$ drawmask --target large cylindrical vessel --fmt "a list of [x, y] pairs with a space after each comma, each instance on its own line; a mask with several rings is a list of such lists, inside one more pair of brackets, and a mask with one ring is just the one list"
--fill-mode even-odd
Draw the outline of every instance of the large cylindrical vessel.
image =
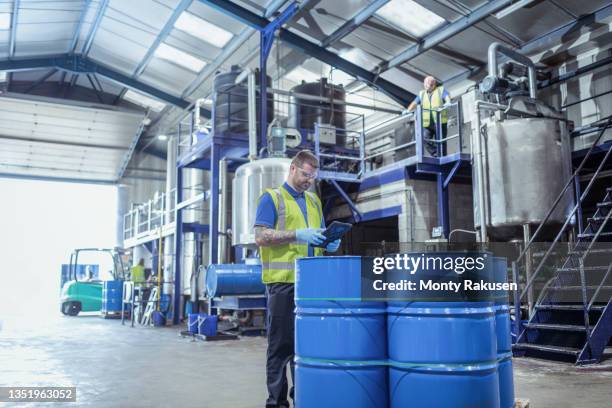
[[[500, 408], [510, 408], [514, 407], [514, 390], [511, 340], [511, 331], [510, 310], [508, 302], [508, 295], [507, 291], [499, 291], [496, 295], [494, 304], [496, 320], [497, 358], [499, 378], [500, 398]], [[493, 257], [493, 265], [495, 277], [495, 282], [503, 283], [507, 282], [507, 262], [506, 258], [498, 257]]]
[[232, 207], [234, 210], [232, 214], [232, 245], [247, 245], [256, 246], [255, 238], [253, 229], [258, 201], [259, 197], [266, 188], [277, 188], [282, 185], [285, 181], [289, 172], [291, 160], [284, 158], [267, 158], [244, 164], [237, 169], [232, 184]]
[[296, 311], [295, 330], [296, 374], [296, 406], [307, 408], [316, 407], [387, 408], [387, 371], [385, 366], [386, 354], [385, 302], [361, 302], [361, 258], [353, 256], [304, 258], [296, 261]]
[[[340, 130], [336, 134], [336, 140], [326, 142], [343, 146], [347, 144], [342, 130], [346, 129], [346, 106], [343, 102], [345, 101], [345, 89], [341, 86], [328, 83], [326, 78], [321, 78], [318, 82], [304, 82], [292, 88], [291, 92], [299, 95], [290, 97], [288, 126], [294, 128], [306, 130], [314, 130], [315, 123], [331, 125]], [[318, 97], [322, 98], [322, 100], [312, 100], [308, 98], [300, 97], [299, 94]]]
[[[229, 72], [220, 73], [215, 76], [213, 88], [215, 93], [214, 126], [214, 132], [216, 136], [242, 136], [246, 137], [248, 130], [248, 93], [247, 80], [243, 81], [239, 84], [235, 84], [235, 80], [243, 71], [239, 66], [233, 65]], [[273, 95], [269, 94], [267, 102], [267, 122], [270, 123], [274, 115]], [[257, 89], [256, 115], [258, 130], [260, 121], [260, 93]], [[256, 75], [256, 84], [259, 85], [259, 75]], [[268, 83], [271, 83], [271, 78], [268, 76]]]
[[[199, 275], [199, 264], [206, 264], [208, 255], [207, 236], [198, 241], [196, 234], [192, 232], [183, 233], [182, 242], [183, 247], [182, 252], [181, 279], [183, 295], [191, 295], [191, 302], [196, 301], [203, 292], [204, 288], [204, 277]], [[209, 188], [209, 172], [198, 169], [185, 169], [183, 172], [183, 201], [192, 198], [205, 191]], [[196, 223], [205, 225], [209, 223], [209, 209], [207, 201], [203, 200], [186, 208], [182, 211], [184, 223]]]
[[[400, 408], [411, 406], [420, 407], [453, 408], [464, 406], [488, 408], [499, 406], [499, 380], [497, 368], [497, 345], [495, 327], [495, 311], [491, 301], [457, 302], [404, 302], [394, 301], [388, 303], [387, 320], [389, 365], [389, 388], [390, 408]], [[418, 269], [414, 274], [422, 280], [442, 278], [427, 269]], [[492, 271], [482, 271], [481, 276], [488, 282], [492, 281]], [[422, 255], [414, 253], [415, 257]]]
[[262, 281], [262, 270], [261, 265], [241, 264], [211, 264], [206, 271], [206, 288], [208, 297], [232, 296], [245, 295], [263, 295], [265, 291], [265, 287]]
[[[488, 235], [498, 240], [508, 240], [522, 236], [522, 226], [526, 224], [537, 226], [543, 221], [571, 175], [571, 163], [569, 134], [566, 123], [560, 120], [544, 118], [522, 118], [499, 121], [492, 119], [482, 121], [486, 126], [486, 143], [483, 143], [484, 154], [484, 164], [485, 210]], [[551, 225], [563, 223], [574, 201], [570, 189], [547, 221]], [[476, 199], [474, 211], [476, 225], [480, 224], [480, 208]], [[473, 177], [474, 192], [478, 192], [477, 177]]]

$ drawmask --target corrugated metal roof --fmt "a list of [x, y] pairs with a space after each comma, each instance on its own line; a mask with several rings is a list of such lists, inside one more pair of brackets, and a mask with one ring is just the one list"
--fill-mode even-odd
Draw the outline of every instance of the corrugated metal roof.
[[[0, 0], [0, 59], [39, 57], [73, 52], [87, 54], [91, 60], [174, 96], [190, 101], [210, 95], [215, 72], [228, 69], [233, 64], [254, 68], [258, 66], [259, 34], [239, 21], [199, 1], [177, 0], [21, 0], [18, 7], [15, 37], [10, 36], [15, 2]], [[482, 0], [391, 0], [378, 2], [376, 12], [365, 18], [345, 36], [325, 45], [328, 49], [413, 93], [420, 89], [423, 76], [431, 74], [445, 82], [485, 63], [487, 46], [494, 41], [501, 41], [513, 47], [519, 47], [583, 15], [609, 5], [607, 0], [548, 0], [536, 1], [502, 18], [492, 16], [445, 41], [441, 44], [389, 70], [377, 70], [394, 57], [420, 41], [421, 37], [438, 26], [454, 22], [489, 2]], [[101, 100], [106, 103], [131, 108], [135, 107], [122, 98], [126, 88], [100, 77], [52, 72], [50, 68], [27, 72], [17, 72], [8, 76], [7, 81], [15, 90], [59, 97], [77, 97], [84, 100]], [[289, 30], [314, 42], [324, 43], [340, 28], [373, 4], [374, 0], [311, 0], [295, 19], [286, 26]], [[274, 79], [273, 86], [288, 89], [298, 83], [283, 76], [298, 66], [309, 72], [339, 80], [357, 97], [368, 98], [371, 102], [402, 108], [380, 92], [363, 88], [349, 76], [287, 46], [277, 42], [268, 59], [268, 72]], [[233, 38], [222, 48], [196, 34], [175, 27], [176, 22], [185, 12], [232, 34]], [[146, 130], [152, 135], [170, 130], [186, 115], [185, 111], [165, 102], [165, 107], [159, 114], [152, 109], [148, 114], [154, 123]], [[161, 58], [154, 51], [161, 46], [173, 48], [205, 63], [199, 73], [176, 62]], [[238, 5], [258, 14], [272, 18], [272, 9], [282, 9], [290, 2], [275, 0], [232, 0]], [[410, 13], [388, 14], [397, 7], [409, 9]], [[14, 56], [10, 54], [11, 39], [15, 46]], [[429, 26], [422, 21], [429, 12]], [[56, 83], [57, 87], [36, 85]], [[69, 126], [63, 130], [69, 135]], [[116, 131], [126, 132], [126, 127]]]

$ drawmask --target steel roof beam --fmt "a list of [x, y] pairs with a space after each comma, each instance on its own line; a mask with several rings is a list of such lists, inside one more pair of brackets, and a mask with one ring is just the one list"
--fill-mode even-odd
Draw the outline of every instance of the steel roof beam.
[[[12, 72], [47, 68], [49, 69], [53, 68], [77, 74], [98, 74], [110, 80], [151, 96], [162, 101], [179, 107], [185, 109], [192, 104], [188, 101], [167, 93], [152, 86], [148, 85], [126, 75], [117, 72], [107, 67], [94, 62], [88, 58], [77, 55], [59, 55], [61, 56], [38, 58], [34, 58], [22, 60], [0, 60], [0, 70]], [[209, 116], [211, 111], [202, 109]]]
[[149, 48], [144, 57], [136, 68], [133, 75], [135, 78], [142, 74], [146, 67], [153, 57], [155, 52], [158, 47], [167, 37], [174, 27], [174, 25], [180, 16], [191, 4], [193, 0], [182, 0], [176, 7], [169, 19], [159, 33], [153, 43]]
[[69, 53], [75, 53], [76, 48], [82, 27], [88, 10], [91, 4], [92, 0], [86, 0], [84, 4], [83, 10], [81, 12], [78, 23], [72, 38], [71, 44], [69, 48]]
[[336, 30], [321, 42], [321, 46], [325, 48], [345, 37], [357, 28], [372, 16], [377, 11], [390, 1], [388, 0], [376, 0], [359, 12], [352, 18], [344, 23], [341, 27]]
[[84, 57], [88, 55], [94, 40], [97, 32], [101, 23], [101, 21], [105, 13], [109, 0], [101, 0], [92, 27], [85, 43], [81, 52]]
[[40, 78], [38, 79], [26, 89], [23, 93], [27, 94], [40, 85], [49, 78], [57, 72], [57, 69], [54, 68]]
[[9, 38], [9, 52], [8, 54], [9, 58], [13, 58], [15, 53], [16, 45], [16, 34], [18, 19], [18, 12], [20, 4], [20, 0], [14, 0], [13, 5], [13, 11], [11, 15], [10, 37]]
[[[378, 74], [373, 73], [340, 57], [336, 54], [286, 29], [279, 28], [279, 38], [291, 46], [334, 67], [338, 68], [380, 90], [401, 104], [406, 105], [414, 99], [415, 95], [400, 87], [386, 80], [379, 78]], [[262, 17], [230, 1], [214, 0], [198, 0], [258, 30], [264, 30], [271, 21], [266, 18]]]
[[458, 34], [483, 20], [493, 13], [495, 13], [500, 10], [511, 4], [513, 0], [495, 0], [489, 2], [475, 10], [471, 13], [451, 23], [447, 24], [425, 36], [416, 44], [410, 47], [387, 62], [381, 63], [380, 69], [385, 71], [404, 63], [422, 54], [428, 50]]

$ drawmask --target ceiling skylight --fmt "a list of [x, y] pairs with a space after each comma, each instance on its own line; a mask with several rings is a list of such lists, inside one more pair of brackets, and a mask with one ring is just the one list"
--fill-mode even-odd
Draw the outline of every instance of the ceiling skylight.
[[220, 27], [198, 17], [190, 13], [184, 12], [178, 19], [175, 24], [175, 28], [182, 31], [213, 45], [218, 48], [223, 48], [227, 43], [233, 37], [232, 33]]
[[443, 18], [417, 3], [411, 0], [393, 0], [378, 10], [375, 14], [392, 24], [416, 37], [421, 37], [432, 31], [446, 21]]
[[339, 52], [339, 56], [365, 69], [370, 70], [377, 64], [379, 60], [375, 57], [358, 48], [352, 48], [348, 49], [344, 49]]
[[172, 63], [177, 64], [186, 68], [194, 72], [200, 72], [204, 67], [208, 63], [187, 53], [170, 46], [166, 44], [162, 43], [158, 47], [155, 52], [155, 56], [162, 59], [166, 60]]
[[11, 14], [9, 13], [0, 13], [0, 30], [6, 30], [10, 29], [11, 18]]
[[166, 104], [155, 99], [149, 97], [140, 93], [135, 92], [131, 90], [129, 90], [124, 94], [123, 98], [128, 101], [144, 107], [146, 108], [150, 108], [154, 111], [159, 112], [165, 108]]
[[284, 78], [293, 82], [300, 83], [303, 81], [309, 82], [313, 82], [320, 79], [320, 75], [306, 69], [301, 66], [298, 66], [288, 73], [284, 75]]

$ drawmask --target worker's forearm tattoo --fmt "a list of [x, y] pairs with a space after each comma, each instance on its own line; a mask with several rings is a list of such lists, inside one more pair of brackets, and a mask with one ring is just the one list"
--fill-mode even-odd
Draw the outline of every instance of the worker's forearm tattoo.
[[296, 234], [294, 230], [282, 231], [276, 230], [271, 228], [260, 226], [255, 226], [255, 239], [258, 246], [270, 246], [286, 244], [293, 243], [296, 241]]

